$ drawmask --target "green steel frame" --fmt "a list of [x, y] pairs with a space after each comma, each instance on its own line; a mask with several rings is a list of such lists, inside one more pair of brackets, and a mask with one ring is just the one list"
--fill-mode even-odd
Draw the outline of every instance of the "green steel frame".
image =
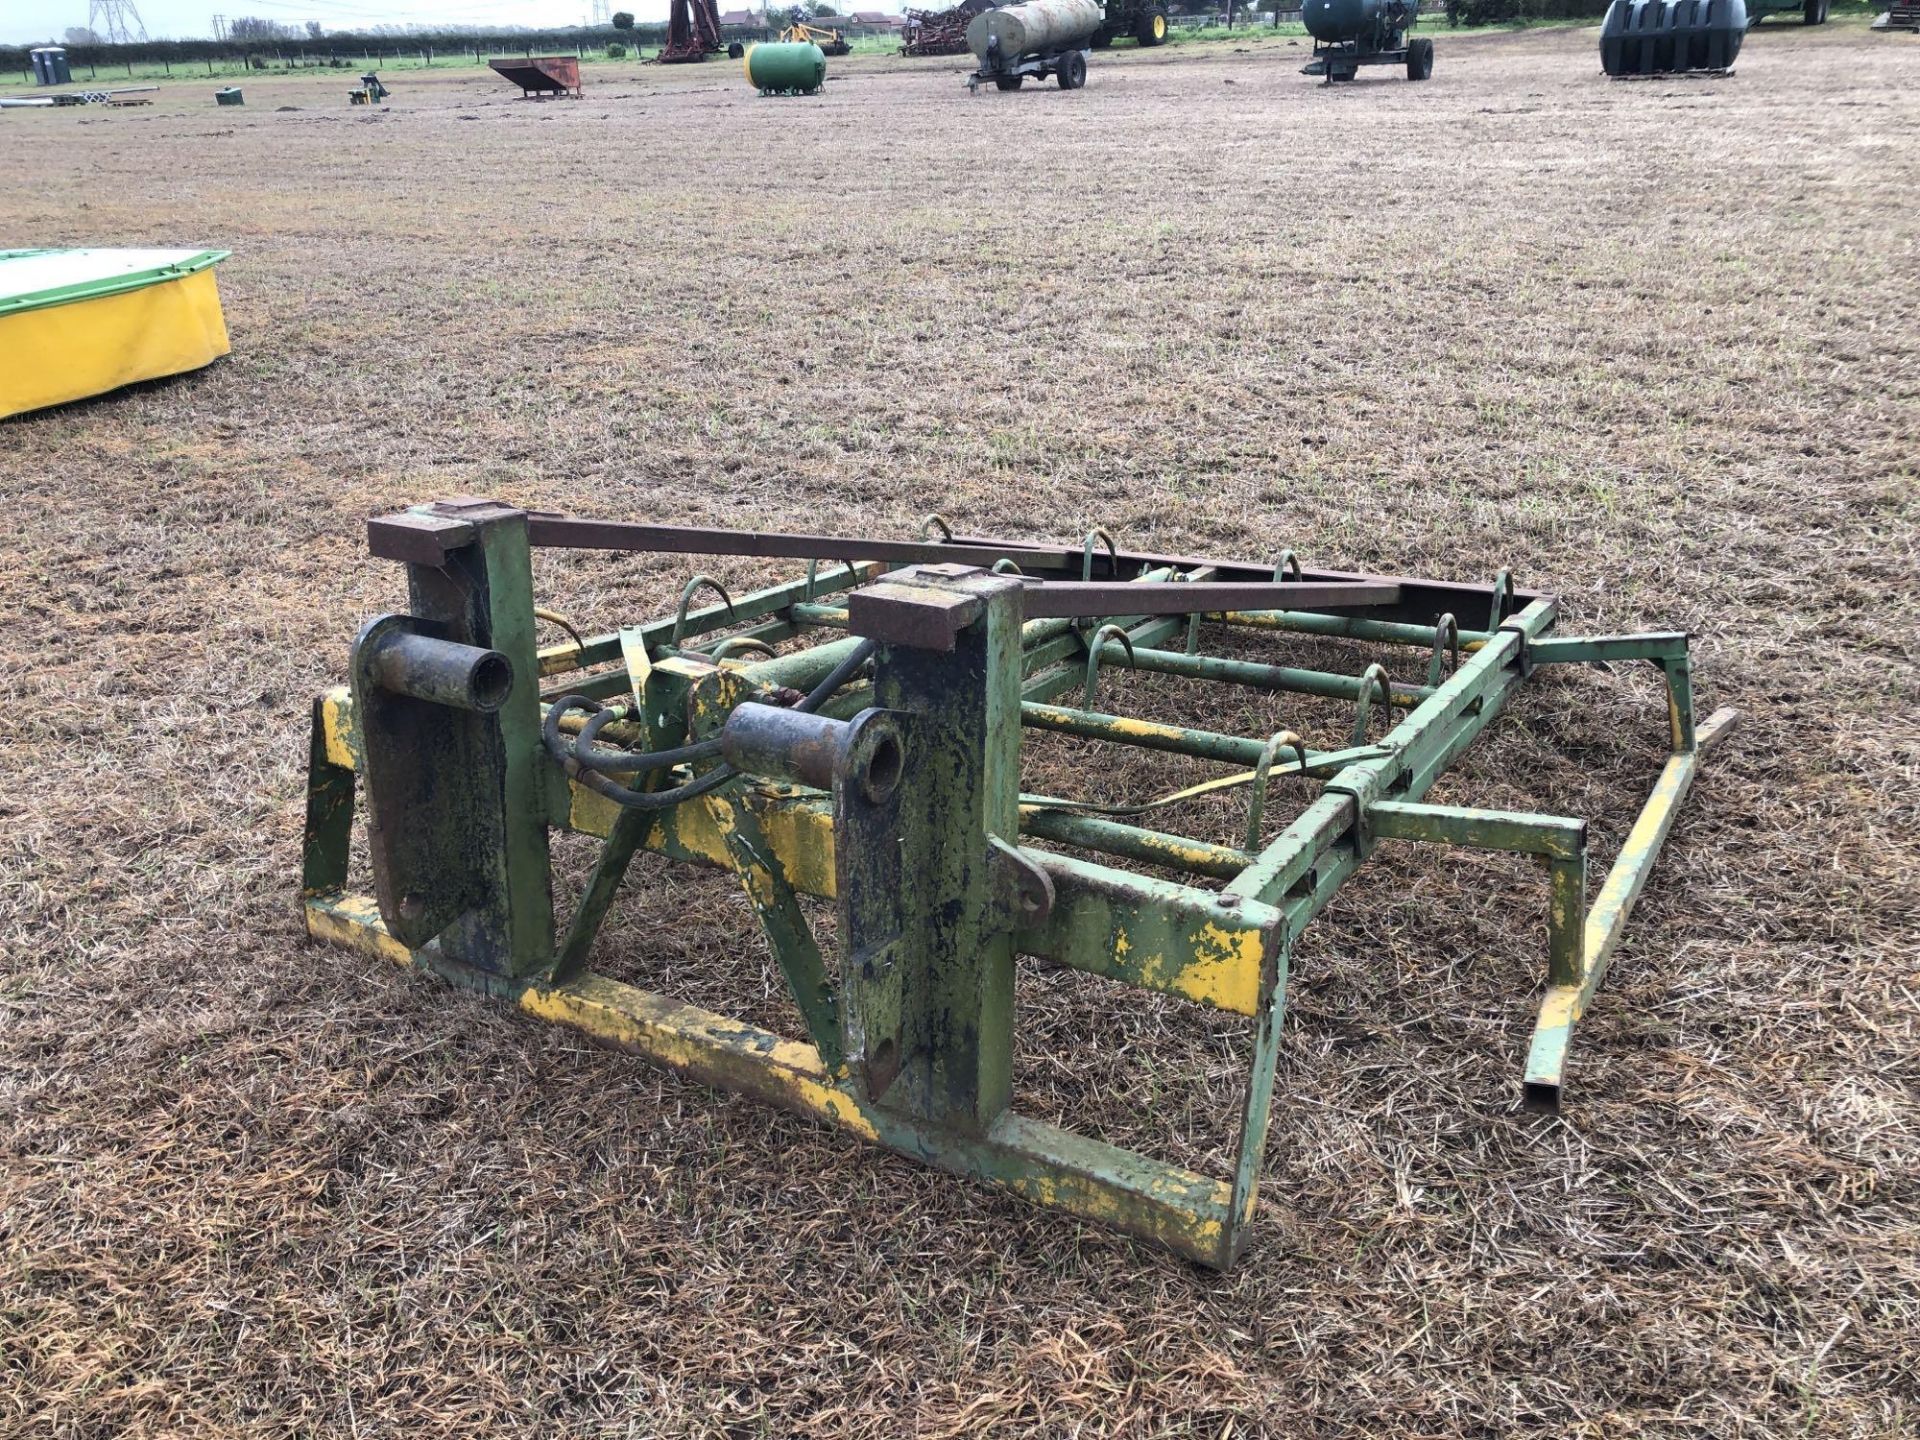
[[[411, 610], [370, 622], [355, 645], [351, 682], [315, 702], [303, 887], [312, 935], [411, 964], [697, 1078], [820, 1118], [909, 1156], [1162, 1243], [1195, 1260], [1225, 1269], [1246, 1243], [1268, 1133], [1291, 944], [1384, 838], [1533, 854], [1548, 872], [1546, 986], [1520, 1092], [1529, 1109], [1556, 1110], [1572, 1031], [1592, 999], [1704, 751], [1733, 724], [1728, 710], [1696, 727], [1685, 634], [1558, 638], [1555, 598], [1513, 588], [1341, 573], [1120, 551], [1098, 530], [1079, 547], [956, 536], [894, 542], [616, 526], [457, 500], [372, 522], [373, 553], [406, 564]], [[1249, 1017], [1253, 1051], [1230, 1176], [1209, 1177], [1019, 1116], [1010, 1103], [1016, 953]], [[1540, 665], [1648, 661], [1666, 676], [1671, 756], [1609, 874], [1591, 889], [1584, 821], [1425, 803], [1426, 791]], [[633, 856], [643, 850], [737, 874], [789, 984], [807, 1036], [787, 1038], [592, 974], [588, 956]], [[696, 610], [697, 576], [675, 617], [537, 647], [531, 548], [542, 545], [814, 557], [805, 578]], [[1242, 767], [1205, 788], [1245, 790], [1250, 814], [1243, 846], [1196, 840], [1133, 823], [1155, 807], [1103, 810], [1019, 791], [1022, 729], [1059, 732]], [[1241, 737], [1096, 710], [1103, 671], [1132, 668], [1353, 702], [1354, 724], [1324, 751], [1293, 734]], [[1201, 653], [1201, 623], [1410, 647], [1417, 681], [1262, 664]], [[605, 839], [596, 871], [563, 931], [550, 898], [549, 834], [556, 826]], [[1280, 776], [1315, 787], [1306, 805], [1271, 839], [1262, 830], [1268, 785]], [[348, 858], [357, 787], [364, 794], [374, 893], [350, 891]], [[579, 757], [608, 750], [665, 755], [661, 766], [613, 782]], [[837, 905], [838, 963], [822, 954], [798, 901], [809, 894]], [[1086, 858], [1116, 857], [1173, 873], [1169, 880]], [[796, 705], [838, 667], [849, 683]]]

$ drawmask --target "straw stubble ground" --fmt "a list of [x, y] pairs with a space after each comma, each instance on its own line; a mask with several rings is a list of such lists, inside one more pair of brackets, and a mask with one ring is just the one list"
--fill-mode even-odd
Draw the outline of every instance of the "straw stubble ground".
[[[726, 65], [597, 81], [581, 103], [525, 106], [479, 73], [411, 80], [387, 111], [348, 111], [339, 80], [257, 82], [237, 113], [184, 86], [146, 110], [7, 114], [9, 244], [218, 243], [235, 354], [207, 373], [7, 425], [0, 997], [0, 1433], [25, 1436], [204, 1434], [1895, 1436], [1920, 1425], [1916, 1392], [1914, 543], [1916, 44], [1852, 25], [1755, 33], [1733, 80], [1604, 84], [1586, 32], [1441, 39], [1435, 80], [1314, 89], [1287, 46], [1100, 57], [1085, 92], [965, 97], [954, 62], [841, 64], [821, 101], [759, 101]], [[979, 530], [1071, 537], [1100, 522], [1128, 543], [1482, 579], [1502, 565], [1565, 596], [1571, 629], [1690, 628], [1705, 702], [1748, 712], [1697, 788], [1577, 1051], [1563, 1124], [1518, 1115], [1515, 1085], [1543, 960], [1542, 877], [1515, 859], [1387, 849], [1300, 947], [1256, 1246], [1224, 1279], [672, 1078], [301, 936], [294, 900], [307, 697], [339, 676], [356, 621], [401, 599], [397, 572], [362, 555], [365, 515], [457, 492], [606, 516], [900, 534], [936, 508]], [[1063, 973], [1023, 978], [1022, 1104], [1185, 1163], [1218, 1165], [1246, 1051], [1238, 1025]], [[1662, 717], [1642, 676], [1584, 673], [1542, 681], [1439, 795], [1587, 815], [1610, 855], [1658, 764]], [[605, 968], [758, 1019], [790, 1016], [742, 903], [719, 878], [643, 865], [602, 953]], [[603, 621], [670, 606], [682, 562], [543, 557], [543, 598]], [[1117, 675], [1105, 683], [1148, 714], [1331, 739], [1339, 713]], [[1040, 748], [1035, 785], [1135, 797], [1194, 775], [1055, 741]], [[1234, 839], [1239, 812], [1226, 802], [1186, 817], [1208, 839]]]

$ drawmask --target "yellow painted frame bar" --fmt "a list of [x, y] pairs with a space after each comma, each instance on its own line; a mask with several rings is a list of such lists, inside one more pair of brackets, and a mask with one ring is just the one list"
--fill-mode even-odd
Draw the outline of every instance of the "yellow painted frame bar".
[[[1055, 883], [1057, 898], [1051, 923], [1016, 935], [1016, 949], [1079, 970], [1244, 1015], [1258, 1014], [1263, 978], [1270, 969], [1285, 927], [1279, 911], [1257, 901], [1155, 879], [1052, 853], [1030, 851]], [[835, 842], [831, 802], [811, 792], [765, 786], [746, 797], [789, 885], [803, 895], [835, 899]], [[738, 874], [737, 865], [709, 803], [660, 812], [640, 844], [649, 852]], [[355, 770], [358, 747], [350, 693], [336, 686], [321, 699], [320, 722], [328, 762]], [[606, 839], [620, 810], [614, 803], [576, 783], [570, 787], [566, 826], [579, 833]]]
[[1523, 1085], [1523, 1103], [1528, 1110], [1557, 1114], [1565, 1065], [1572, 1032], [1604, 977], [1627, 921], [1694, 778], [1702, 755], [1735, 727], [1739, 712], [1722, 708], [1697, 729], [1695, 748], [1671, 755], [1601, 887], [1588, 908], [1582, 941], [1580, 972], [1576, 982], [1551, 984], [1543, 1000], [1531, 1044]]
[[1196, 1262], [1223, 1269], [1232, 1263], [1245, 1228], [1232, 1225], [1233, 1185], [1009, 1112], [977, 1139], [923, 1126], [871, 1104], [823, 1066], [816, 1048], [672, 999], [591, 974], [560, 985], [517, 981], [451, 964], [429, 951], [411, 951], [387, 934], [371, 896], [320, 896], [304, 904], [308, 931], [313, 938], [429, 971], [454, 984], [512, 1000], [525, 1014], [572, 1028], [598, 1043], [643, 1057], [685, 1076], [827, 1123], [921, 1163], [988, 1183], [1034, 1203], [1156, 1242]]

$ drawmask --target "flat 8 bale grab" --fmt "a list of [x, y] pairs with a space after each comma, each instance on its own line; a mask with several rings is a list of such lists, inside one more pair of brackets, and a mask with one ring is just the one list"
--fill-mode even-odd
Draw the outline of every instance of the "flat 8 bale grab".
[[[406, 568], [409, 609], [368, 622], [351, 652], [350, 683], [318, 697], [314, 711], [302, 894], [311, 935], [409, 964], [689, 1075], [828, 1122], [914, 1158], [1161, 1243], [1194, 1260], [1225, 1269], [1247, 1242], [1269, 1126], [1290, 953], [1297, 936], [1385, 840], [1531, 853], [1546, 866], [1546, 989], [1520, 1089], [1530, 1109], [1558, 1107], [1569, 1038], [1600, 982], [1703, 754], [1733, 723], [1726, 711], [1697, 727], [1685, 634], [1560, 638], [1555, 597], [1512, 587], [1380, 576], [1122, 551], [1100, 530], [1078, 545], [955, 536], [901, 540], [697, 529], [578, 519], [463, 499], [371, 521], [371, 552]], [[1248, 1017], [1253, 1045], [1228, 1173], [1204, 1175], [1021, 1116], [1012, 1108], [1013, 978], [1017, 953]], [[1427, 790], [1542, 666], [1648, 661], [1665, 675], [1671, 756], [1607, 877], [1592, 890], [1582, 820], [1426, 803]], [[591, 948], [633, 858], [644, 851], [737, 874], [790, 990], [805, 1036], [791, 1039], [593, 974]], [[727, 603], [692, 608], [705, 576], [691, 580], [677, 615], [538, 645], [531, 551], [544, 546], [659, 554], [807, 559], [806, 576]], [[1248, 803], [1244, 844], [1224, 844], [1133, 824], [1143, 812], [1022, 792], [1022, 735], [1033, 730], [1224, 762]], [[1095, 708], [1101, 671], [1133, 669], [1351, 702], [1354, 721], [1332, 737], [1226, 734]], [[1201, 625], [1404, 647], [1410, 662], [1398, 680], [1377, 664], [1349, 674], [1207, 655]], [[593, 876], [563, 925], [553, 904], [548, 837], [557, 827], [604, 841]], [[348, 889], [356, 792], [365, 806], [372, 894]], [[834, 902], [838, 957], [830, 964], [799, 905], [806, 894]], [[1301, 804], [1275, 836], [1269, 820], [1283, 785]], [[1113, 868], [1116, 857], [1172, 878]]]

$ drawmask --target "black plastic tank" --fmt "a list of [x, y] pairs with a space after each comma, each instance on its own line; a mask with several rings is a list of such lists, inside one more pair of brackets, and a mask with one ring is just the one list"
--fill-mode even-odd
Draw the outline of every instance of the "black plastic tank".
[[1612, 0], [1601, 29], [1601, 56], [1604, 73], [1615, 78], [1695, 71], [1723, 71], [1731, 69], [1742, 45], [1748, 24], [1745, 0]]

